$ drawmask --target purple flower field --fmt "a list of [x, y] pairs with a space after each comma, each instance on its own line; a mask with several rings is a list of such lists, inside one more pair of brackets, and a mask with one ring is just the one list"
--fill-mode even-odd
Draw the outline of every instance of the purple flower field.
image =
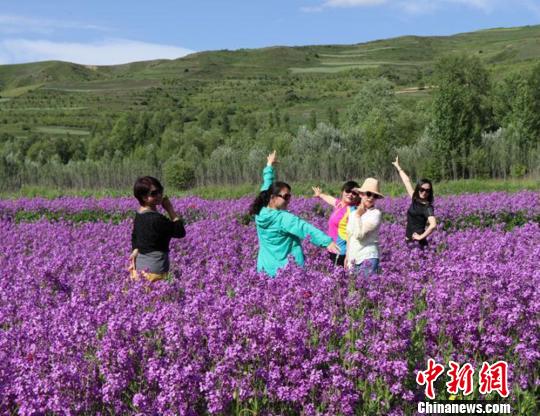
[[[539, 193], [531, 191], [523, 191], [515, 193], [496, 192], [487, 194], [468, 194], [456, 196], [441, 196], [436, 199], [436, 216], [449, 220], [472, 215], [495, 215], [505, 212], [521, 212], [529, 217], [540, 215], [540, 208]], [[0, 213], [4, 215], [14, 215], [17, 211], [36, 212], [60, 212], [68, 214], [83, 211], [97, 211], [109, 213], [129, 213], [137, 208], [137, 202], [133, 197], [119, 198], [107, 198], [97, 199], [81, 197], [63, 197], [54, 199], [38, 198], [26, 198], [7, 200], [0, 200]], [[171, 198], [174, 205], [184, 212], [198, 211], [206, 217], [210, 215], [220, 216], [223, 211], [230, 213], [244, 213], [252, 198], [248, 197], [234, 200], [216, 200], [210, 201], [195, 197]], [[399, 198], [385, 198], [377, 203], [384, 213], [398, 217], [404, 217], [410, 201], [406, 196]], [[297, 214], [309, 212], [319, 205], [318, 201], [313, 198], [295, 198], [295, 202], [291, 206], [291, 211]]]
[[[252, 414], [295, 415], [411, 415], [424, 397], [424, 388], [416, 384], [416, 372], [425, 369], [429, 357], [446, 366], [449, 360], [472, 364], [477, 371], [483, 362], [508, 361], [510, 396], [502, 401], [512, 403], [513, 414], [533, 415], [540, 388], [540, 205], [537, 191], [513, 194], [498, 193], [437, 198], [435, 209], [438, 219], [451, 225], [437, 229], [426, 253], [404, 245], [406, 198], [384, 198], [378, 206], [392, 219], [381, 226], [382, 274], [367, 279], [349, 275], [328, 263], [326, 252], [305, 242], [306, 268], [290, 265], [273, 280], [255, 272], [257, 239], [254, 224], [244, 221], [250, 198], [228, 201], [206, 201], [194, 197], [173, 200], [174, 206], [188, 219], [187, 238], [171, 242], [171, 279], [153, 284], [129, 281], [127, 269], [132, 222], [121, 215], [117, 221], [69, 221], [69, 215], [83, 212], [128, 214], [137, 207], [133, 198], [95, 200], [86, 198], [0, 200], [0, 222], [4, 232], [0, 247], [0, 413], [28, 415], [57, 414], [243, 415]], [[290, 210], [325, 230], [327, 212], [312, 199], [297, 198], [292, 200]], [[449, 398], [442, 376], [435, 385], [438, 400]], [[50, 212], [66, 213], [65, 219], [47, 219]], [[483, 398], [475, 387], [474, 398]], [[26, 218], [20, 213], [39, 213]]]

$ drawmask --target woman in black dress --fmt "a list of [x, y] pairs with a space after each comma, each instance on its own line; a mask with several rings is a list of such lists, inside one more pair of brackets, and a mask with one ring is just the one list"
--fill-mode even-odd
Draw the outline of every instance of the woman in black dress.
[[392, 164], [396, 167], [408, 193], [412, 200], [409, 208], [407, 212], [406, 242], [417, 243], [422, 249], [428, 245], [427, 237], [435, 230], [437, 223], [434, 215], [433, 202], [433, 187], [431, 181], [427, 179], [420, 179], [417, 183], [415, 188], [413, 189], [410, 179], [404, 171], [400, 168], [398, 157]]

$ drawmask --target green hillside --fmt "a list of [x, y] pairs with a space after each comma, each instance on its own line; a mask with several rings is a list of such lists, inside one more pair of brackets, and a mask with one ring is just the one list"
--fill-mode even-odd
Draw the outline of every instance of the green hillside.
[[104, 80], [116, 81], [124, 79], [129, 87], [129, 79], [162, 79], [168, 77], [176, 77], [190, 79], [213, 79], [225, 77], [245, 78], [264, 75], [273, 76], [284, 76], [301, 73], [329, 73], [344, 72], [355, 69], [390, 67], [399, 74], [401, 69], [405, 74], [411, 71], [410, 67], [418, 69], [429, 69], [435, 59], [445, 54], [463, 52], [478, 55], [496, 71], [498, 65], [507, 66], [526, 64], [528, 60], [540, 59], [540, 26], [528, 26], [516, 28], [498, 28], [444, 37], [429, 37], [407, 36], [352, 45], [328, 45], [297, 47], [272, 47], [260, 49], [244, 49], [233, 51], [224, 50], [195, 53], [176, 60], [159, 60], [112, 66], [87, 66], [62, 62], [45, 62], [0, 66], [0, 84], [4, 93], [11, 89], [40, 84], [48, 84], [69, 83], [72, 87], [76, 82], [83, 83]]
[[[447, 36], [406, 36], [351, 45], [325, 45], [210, 51], [196, 53], [174, 60], [156, 60], [109, 66], [90, 66], [54, 61], [0, 66], [0, 139], [0, 149], [7, 159], [42, 164], [52, 159], [54, 146], [69, 147], [60, 157], [63, 161], [97, 159], [117, 154], [146, 154], [145, 146], [162, 147], [162, 135], [168, 125], [179, 131], [176, 141], [189, 155], [194, 149], [206, 161], [214, 150], [223, 145], [233, 148], [250, 148], [255, 141], [263, 147], [274, 146], [276, 139], [286, 149], [300, 125], [314, 125], [321, 121], [338, 127], [361, 88], [371, 80], [385, 78], [393, 84], [402, 108], [410, 110], [416, 119], [407, 133], [409, 142], [420, 135], [426, 124], [426, 110], [435, 86], [432, 77], [435, 64], [442, 56], [461, 54], [477, 57], [489, 71], [492, 81], [497, 82], [513, 73], [526, 73], [540, 61], [540, 25], [512, 28], [499, 28]], [[115, 144], [106, 142], [112, 135], [122, 148], [113, 151]], [[139, 131], [137, 135], [125, 125]]]

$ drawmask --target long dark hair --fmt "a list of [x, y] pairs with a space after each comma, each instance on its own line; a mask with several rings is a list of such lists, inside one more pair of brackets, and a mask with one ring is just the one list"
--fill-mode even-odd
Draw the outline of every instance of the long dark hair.
[[412, 199], [417, 201], [421, 201], [419, 194], [420, 188], [421, 186], [425, 184], [429, 184], [431, 188], [431, 190], [428, 195], [427, 200], [428, 201], [430, 205], [432, 205], [434, 200], [434, 191], [432, 183], [429, 179], [420, 179], [417, 183], [414, 191]]
[[251, 216], [258, 215], [263, 207], [265, 207], [269, 204], [271, 197], [279, 195], [282, 189], [287, 188], [291, 192], [291, 187], [287, 183], [278, 181], [273, 183], [268, 190], [262, 191], [259, 194], [255, 199], [251, 205], [249, 209], [249, 213]]

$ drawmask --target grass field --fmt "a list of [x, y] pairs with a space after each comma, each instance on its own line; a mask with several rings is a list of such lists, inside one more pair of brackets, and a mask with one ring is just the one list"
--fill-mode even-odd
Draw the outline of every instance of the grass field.
[[35, 130], [42, 133], [47, 133], [55, 135], [69, 135], [86, 136], [91, 133], [87, 130], [70, 128], [61, 126], [39, 126], [35, 128]]
[[[521, 190], [527, 190], [540, 191], [540, 180], [531, 178], [529, 179], [494, 180], [482, 180], [478, 179], [470, 180], [449, 181], [434, 183], [435, 195], [456, 195], [469, 193], [504, 192], [517, 192]], [[53, 189], [31, 186], [24, 186], [17, 192], [0, 192], [0, 199], [29, 198], [35, 197], [56, 198], [63, 196], [109, 197], [132, 196], [132, 189], [81, 189], [77, 190]], [[186, 191], [166, 189], [167, 193], [172, 196], [184, 196], [193, 195], [208, 199], [233, 199], [245, 196], [255, 196], [258, 192], [260, 185], [254, 184], [233, 186], [209, 186], [199, 187]], [[320, 186], [324, 192], [334, 195], [339, 195], [342, 183], [291, 183], [293, 194], [301, 196], [309, 196], [313, 194], [311, 186]], [[381, 192], [387, 196], [396, 196], [405, 195], [404, 186], [399, 182], [382, 183]]]
[[27, 85], [25, 86], [8, 89], [1, 91], [1, 93], [2, 97], [9, 98], [13, 98], [21, 96], [41, 87], [42, 83], [37, 85]]

